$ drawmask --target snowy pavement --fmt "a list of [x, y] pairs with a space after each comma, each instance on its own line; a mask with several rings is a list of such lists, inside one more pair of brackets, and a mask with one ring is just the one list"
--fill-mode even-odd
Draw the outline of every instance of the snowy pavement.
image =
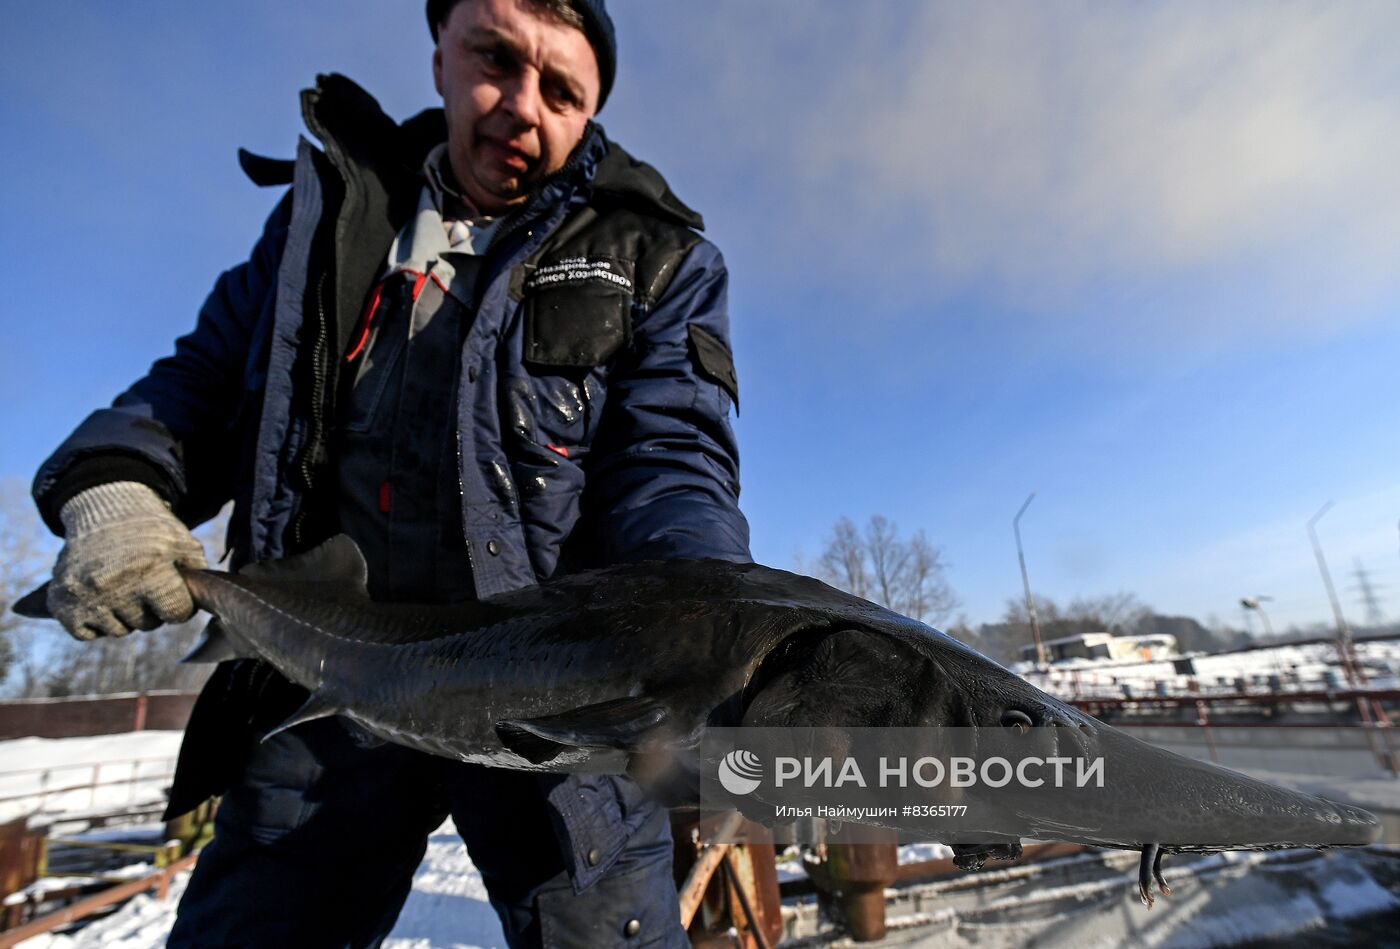
[[[1327, 872], [1289, 869], [1288, 861], [1256, 854], [1220, 855], [1187, 871], [1185, 858], [1169, 869], [1168, 877], [1180, 893], [1167, 910], [1145, 918], [1132, 903], [1130, 874], [1118, 868], [1107, 878], [1066, 883], [1068, 890], [1041, 882], [999, 909], [993, 903], [1011, 899], [1016, 884], [1008, 877], [1006, 893], [982, 892], [983, 905], [954, 908], [957, 896], [939, 891], [920, 912], [942, 920], [941, 929], [906, 932], [897, 942], [902, 945], [953, 946], [970, 933], [978, 945], [1017, 945], [1027, 930], [1014, 919], [1051, 915], [1077, 919], [1065, 932], [1108, 936], [1110, 917], [1128, 920], [1132, 931], [1148, 944], [1198, 946], [1269, 937], [1325, 924], [1328, 920], [1379, 911], [1400, 912], [1396, 888], [1370, 879], [1359, 857], [1341, 850], [1317, 865]], [[385, 946], [391, 949], [456, 949], [503, 946], [502, 932], [481, 880], [450, 820], [431, 835], [425, 857], [414, 878], [412, 891]], [[180, 735], [174, 732], [145, 732], [94, 738], [54, 740], [24, 739], [0, 743], [0, 787], [38, 795], [37, 770], [72, 765], [74, 773], [102, 765], [102, 774], [120, 778], [126, 774], [113, 762], [175, 757]], [[188, 874], [176, 876], [166, 901], [145, 893], [71, 936], [45, 935], [21, 943], [22, 949], [153, 949], [165, 943]], [[1377, 809], [1400, 808], [1400, 781], [1357, 781], [1350, 795]], [[946, 847], [929, 844], [902, 847], [901, 862], [947, 856]], [[80, 810], [89, 806], [89, 791], [44, 806], [44, 818], [56, 817], [63, 800]], [[141, 793], [162, 791], [165, 783], [149, 779], [133, 786]], [[1215, 939], [1203, 931], [1197, 915], [1213, 919]], [[1285, 783], [1307, 783], [1307, 776], [1276, 774]], [[22, 770], [30, 776], [5, 779], [4, 773]], [[1076, 858], [1069, 858], [1064, 872], [1073, 874]], [[1329, 790], [1347, 783], [1329, 778]], [[1214, 918], [1223, 911], [1228, 925]], [[783, 868], [800, 874], [799, 865]]]
[[[385, 949], [470, 949], [505, 946], [499, 921], [487, 898], [484, 886], [449, 818], [429, 839], [427, 852], [414, 878], [413, 888], [392, 932], [384, 944]], [[161, 901], [149, 893], [135, 897], [110, 916], [90, 924], [72, 936], [54, 935], [39, 936], [20, 943], [17, 949], [156, 949], [164, 945], [174, 921], [175, 908], [187, 882], [188, 872], [174, 878], [167, 900]]]
[[[102, 809], [163, 800], [182, 733], [175, 731], [147, 731], [85, 738], [51, 739], [26, 738], [0, 742], [0, 798], [24, 795], [19, 799], [0, 806], [0, 821], [29, 816], [31, 824], [65, 817], [65, 823]], [[430, 836], [426, 855], [414, 878], [413, 888], [391, 936], [384, 944], [387, 949], [461, 949], [504, 945], [500, 924], [487, 899], [484, 885], [450, 819]], [[42, 935], [19, 944], [25, 949], [145, 949], [164, 945], [174, 918], [174, 909], [189, 877], [186, 873], [174, 877], [167, 901], [146, 893], [131, 900], [110, 916], [93, 922], [72, 936]], [[47, 795], [45, 789], [90, 783], [95, 777], [102, 782], [115, 781], [118, 785]]]

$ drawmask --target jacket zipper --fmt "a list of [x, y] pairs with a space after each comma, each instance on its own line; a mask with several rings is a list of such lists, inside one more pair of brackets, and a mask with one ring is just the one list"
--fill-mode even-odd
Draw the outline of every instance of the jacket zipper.
[[473, 587], [475, 588], [479, 579], [475, 555], [475, 548], [467, 531], [467, 519], [465, 481], [463, 474], [464, 467], [461, 428], [461, 417], [462, 407], [459, 403], [458, 410], [458, 417], [454, 426], [459, 494], [460, 502], [462, 506], [461, 513], [463, 535]]
[[293, 529], [293, 541], [299, 548], [305, 543], [305, 526], [308, 515], [308, 500], [312, 484], [312, 471], [324, 456], [323, 443], [325, 399], [327, 376], [325, 361], [327, 345], [327, 329], [324, 302], [325, 271], [318, 275], [316, 291], [316, 307], [318, 319], [317, 334], [312, 353], [313, 384], [312, 389], [311, 424], [305, 447], [301, 453], [299, 471], [302, 479], [304, 496]]

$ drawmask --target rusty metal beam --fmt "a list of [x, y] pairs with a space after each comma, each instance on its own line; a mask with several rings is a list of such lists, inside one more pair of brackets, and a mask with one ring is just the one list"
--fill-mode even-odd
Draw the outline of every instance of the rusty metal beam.
[[[682, 928], [688, 928], [702, 902], [707, 885], [731, 844], [717, 842], [710, 844], [701, 850], [679, 892]], [[743, 822], [743, 815], [736, 810], [726, 814], [715, 835], [720, 840], [733, 836]]]
[[129, 898], [150, 889], [155, 889], [158, 898], [164, 899], [167, 894], [171, 878], [177, 873], [193, 866], [199, 854], [192, 854], [148, 876], [115, 886], [16, 928], [0, 933], [0, 949], [10, 949], [25, 940], [51, 931], [59, 926], [84, 918], [108, 906]]

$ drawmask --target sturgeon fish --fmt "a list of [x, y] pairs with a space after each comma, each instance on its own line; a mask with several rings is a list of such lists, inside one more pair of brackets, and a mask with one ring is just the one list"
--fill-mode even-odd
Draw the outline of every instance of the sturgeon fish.
[[675, 762], [713, 726], [981, 728], [1047, 738], [1051, 746], [1104, 758], [1115, 781], [1095, 796], [1068, 805], [1051, 795], [1023, 796], [1009, 806], [973, 787], [960, 792], [978, 816], [954, 848], [960, 867], [1018, 855], [1021, 836], [1141, 851], [1139, 894], [1151, 906], [1153, 881], [1166, 893], [1159, 862], [1166, 852], [1368, 845], [1380, 840], [1380, 822], [1365, 810], [1276, 786], [1157, 748], [1098, 721], [1036, 687], [943, 632], [807, 577], [760, 565], [706, 560], [651, 562], [581, 572], [483, 601], [431, 606], [372, 602], [367, 594], [365, 561], [352, 540], [341, 535], [303, 555], [228, 572], [185, 570], [194, 602], [215, 617], [187, 662], [256, 656], [311, 693], [307, 703], [272, 733], [330, 715], [345, 716], [376, 737], [434, 754], [497, 767], [552, 771], [604, 770], [654, 776], [656, 761]]

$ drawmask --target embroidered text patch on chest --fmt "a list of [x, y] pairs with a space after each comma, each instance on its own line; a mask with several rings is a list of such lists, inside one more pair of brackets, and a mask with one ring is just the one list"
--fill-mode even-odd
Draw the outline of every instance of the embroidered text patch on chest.
[[632, 267], [630, 262], [604, 257], [577, 256], [554, 260], [536, 267], [525, 280], [523, 288], [526, 292], [537, 290], [591, 283], [600, 283], [616, 287], [630, 294], [633, 290]]

